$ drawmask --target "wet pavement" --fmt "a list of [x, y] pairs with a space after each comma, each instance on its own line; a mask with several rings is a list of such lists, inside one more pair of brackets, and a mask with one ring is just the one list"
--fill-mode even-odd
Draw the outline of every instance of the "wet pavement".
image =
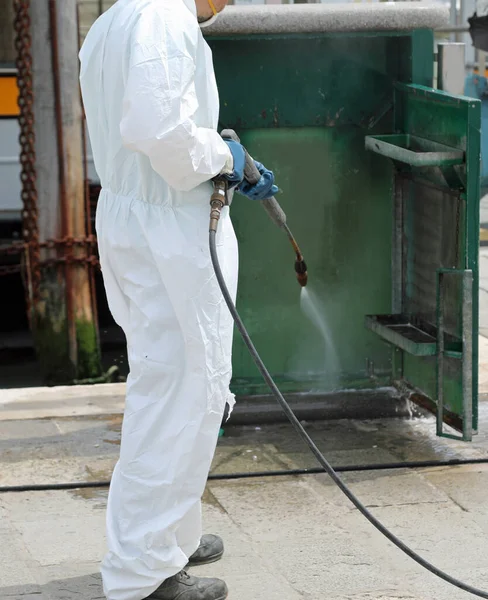
[[[193, 570], [198, 573], [225, 577], [233, 600], [284, 600], [329, 598], [362, 600], [377, 599], [461, 599], [469, 596], [439, 581], [400, 553], [365, 521], [325, 475], [266, 477], [209, 482], [204, 499], [205, 529], [223, 535], [227, 551], [222, 562]], [[104, 598], [97, 567], [105, 549], [104, 524], [107, 490], [94, 488], [68, 491], [10, 493], [0, 494], [0, 600], [92, 600]], [[343, 478], [360, 498], [393, 531], [438, 566], [478, 586], [488, 588], [488, 464], [422, 469], [406, 469], [344, 473]], [[0, 486], [9, 485], [108, 480], [119, 451], [121, 420], [120, 414], [0, 421]], [[358, 465], [396, 462], [488, 457], [488, 402], [481, 402], [481, 434], [470, 444], [436, 437], [434, 418], [388, 419], [369, 421], [344, 420], [306, 424], [307, 430], [334, 465]], [[289, 425], [255, 427], [228, 427], [219, 442], [212, 473], [242, 473], [317, 466]]]

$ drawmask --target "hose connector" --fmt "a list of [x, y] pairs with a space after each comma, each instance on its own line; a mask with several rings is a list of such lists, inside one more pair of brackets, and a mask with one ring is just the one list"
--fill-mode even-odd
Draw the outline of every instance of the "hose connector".
[[225, 179], [221, 178], [218, 178], [213, 180], [214, 186], [214, 190], [211, 196], [210, 203], [211, 207], [209, 231], [217, 232], [218, 222], [219, 221], [222, 208], [227, 204], [227, 183]]

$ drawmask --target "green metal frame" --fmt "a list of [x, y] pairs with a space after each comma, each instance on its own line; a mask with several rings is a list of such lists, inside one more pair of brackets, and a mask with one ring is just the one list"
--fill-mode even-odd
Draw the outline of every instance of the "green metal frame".
[[[310, 285], [322, 303], [340, 363], [340, 373], [317, 372], [318, 356], [323, 355], [323, 341], [300, 310], [299, 291], [293, 276], [289, 246], [258, 205], [235, 199], [231, 210], [240, 248], [240, 283], [237, 305], [260, 352], [285, 391], [334, 390], [371, 387], [398, 380], [423, 391], [430, 408], [435, 411], [437, 343], [436, 315], [425, 318], [402, 307], [411, 290], [412, 265], [394, 245], [415, 222], [410, 205], [419, 188], [425, 198], [446, 197], [451, 204], [461, 202], [462, 251], [460, 264], [438, 264], [435, 270], [446, 267], [472, 270], [474, 291], [477, 287], [479, 142], [480, 102], [456, 98], [433, 90], [434, 36], [430, 30], [406, 32], [381, 32], [340, 34], [236, 36], [208, 40], [212, 49], [221, 102], [219, 128], [234, 128], [253, 156], [273, 166], [281, 191], [279, 199], [309, 264]], [[445, 337], [444, 417], [456, 426], [462, 415], [462, 377], [452, 362], [461, 345], [459, 336]], [[267, 391], [239, 338], [235, 337], [233, 391], [239, 395], [263, 393]], [[392, 312], [434, 334], [428, 345], [393, 338], [397, 332], [375, 316]], [[477, 363], [477, 296], [473, 294], [472, 360]], [[477, 371], [472, 368], [473, 430], [477, 425]], [[402, 276], [407, 286], [397, 285]], [[368, 328], [363, 328], [366, 313]]]
[[[473, 373], [472, 339], [473, 331], [472, 314], [473, 290], [473, 274], [471, 270], [463, 269], [438, 269], [437, 274], [437, 347], [436, 378], [436, 389], [437, 409], [436, 413], [437, 435], [454, 439], [461, 439], [465, 441], [471, 441], [473, 432], [472, 379]], [[462, 364], [462, 436], [455, 436], [444, 432], [445, 411], [444, 402], [444, 356], [461, 360]], [[461, 352], [446, 351], [445, 345], [444, 322], [444, 280], [446, 275], [457, 275], [462, 277], [462, 347]]]
[[[367, 315], [365, 319], [365, 326], [389, 343], [413, 356], [436, 356], [438, 347], [438, 332], [437, 328], [419, 318], [412, 315], [398, 314], [390, 315]], [[460, 357], [462, 350], [462, 341], [452, 336], [448, 336], [447, 342], [445, 340], [446, 352], [451, 356], [456, 357]]]
[[366, 136], [365, 141], [365, 148], [391, 159], [414, 167], [437, 166], [450, 166], [459, 165], [464, 163], [464, 152], [460, 150], [429, 140], [420, 137], [407, 134], [392, 134], [394, 135], [372, 136]]
[[[477, 423], [478, 306], [477, 302], [478, 276], [477, 260], [478, 244], [478, 231], [473, 235], [472, 225], [479, 219], [479, 129], [480, 109], [479, 102], [416, 85], [398, 83], [395, 92], [395, 134], [384, 136], [370, 136], [366, 138], [366, 148], [390, 158], [396, 166], [397, 176], [403, 182], [399, 187], [402, 198], [401, 233], [396, 242], [402, 246], [401, 259], [395, 266], [403, 274], [395, 279], [402, 288], [395, 293], [398, 298], [396, 310], [403, 312], [407, 307], [407, 315], [392, 315], [389, 322], [370, 316], [365, 325], [409, 355], [400, 357], [397, 349], [394, 353], [396, 376], [424, 393], [422, 403], [437, 414], [437, 431], [439, 435], [450, 436], [443, 431], [443, 421], [462, 432], [462, 439], [470, 440]], [[457, 206], [457, 217], [445, 233], [440, 222], [423, 225], [437, 228], [436, 234], [440, 239], [449, 234], [448, 242], [458, 258], [456, 267], [447, 269], [442, 263], [419, 272], [415, 257], [417, 245], [414, 228], [419, 226], [418, 216], [414, 217], [413, 200], [422, 190], [422, 202], [429, 202], [430, 195], [438, 200], [450, 198]], [[436, 310], [428, 327], [419, 327], [430, 339], [411, 340], [411, 336], [399, 333], [400, 323], [405, 333], [408, 322], [426, 316], [409, 312], [408, 306], [424, 306], [423, 310], [429, 313], [428, 302], [418, 299], [419, 290], [413, 283], [418, 276], [436, 278]], [[443, 279], [446, 274], [462, 274], [463, 284], [461, 294], [451, 290], [450, 301], [451, 329], [453, 318], [459, 329], [456, 335], [447, 336], [444, 325], [444, 310], [446, 303], [443, 292]], [[447, 260], [438, 246], [439, 260]], [[461, 359], [461, 367], [451, 362]], [[446, 374], [444, 366], [451, 359]], [[436, 331], [431, 327], [435, 317]], [[436, 355], [434, 361], [425, 357]], [[405, 197], [405, 182], [409, 191]], [[412, 138], [416, 146], [412, 152]], [[430, 283], [424, 284], [428, 291]]]

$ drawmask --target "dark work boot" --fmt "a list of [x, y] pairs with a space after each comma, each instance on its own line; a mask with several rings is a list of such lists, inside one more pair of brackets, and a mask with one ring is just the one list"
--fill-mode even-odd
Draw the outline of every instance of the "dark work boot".
[[188, 566], [195, 566], [207, 564], [218, 561], [222, 558], [224, 551], [224, 547], [222, 539], [218, 536], [211, 534], [207, 534], [202, 536], [199, 548], [197, 550], [189, 559]]
[[226, 584], [221, 580], [213, 578], [204, 578], [191, 576], [184, 571], [181, 572], [163, 582], [161, 586], [146, 599], [149, 600], [225, 600], [228, 595], [228, 590]]

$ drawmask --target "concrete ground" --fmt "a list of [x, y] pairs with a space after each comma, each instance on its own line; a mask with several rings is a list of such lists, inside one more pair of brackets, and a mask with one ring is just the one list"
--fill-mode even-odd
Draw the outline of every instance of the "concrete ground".
[[[431, 576], [381, 537], [324, 475], [210, 481], [204, 499], [205, 529], [225, 537], [226, 553], [222, 562], [193, 570], [197, 573], [225, 577], [234, 600], [285, 600], [329, 598], [356, 600], [431, 599], [460, 600], [468, 596]], [[104, 598], [97, 566], [104, 553], [104, 521], [107, 489], [76, 490], [0, 494], [0, 600], [92, 600]], [[488, 589], [488, 464], [457, 467], [344, 473], [344, 479], [376, 516], [421, 554], [440, 567], [473, 584]], [[50, 418], [36, 418], [33, 407], [25, 408], [25, 419], [0, 420], [0, 485], [108, 479], [116, 460], [120, 441], [121, 416], [106, 414]], [[359, 421], [340, 421], [306, 425], [310, 433], [334, 465], [364, 464], [463, 457], [488, 457], [488, 401], [481, 404], [481, 433], [471, 445], [434, 437], [434, 419]], [[315, 466], [314, 460], [287, 424], [276, 426], [229, 428], [220, 440], [213, 467], [214, 474]]]

